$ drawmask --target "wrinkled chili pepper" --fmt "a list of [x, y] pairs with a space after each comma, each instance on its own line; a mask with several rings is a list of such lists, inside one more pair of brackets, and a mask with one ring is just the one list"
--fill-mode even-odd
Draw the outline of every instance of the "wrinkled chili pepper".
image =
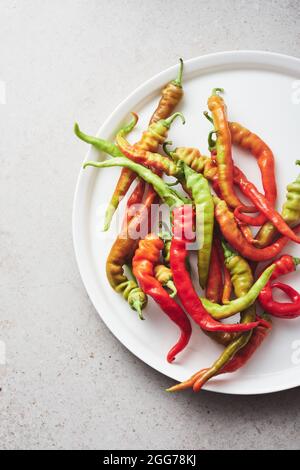
[[[271, 150], [263, 140], [240, 124], [236, 122], [229, 122], [229, 128], [231, 133], [232, 143], [239, 146], [245, 150], [249, 150], [256, 159], [260, 169], [265, 196], [271, 207], [274, 207], [277, 196], [277, 188], [275, 174], [275, 162], [273, 153]], [[265, 220], [264, 214], [260, 214], [256, 217], [249, 217], [251, 225], [262, 225]]]
[[162, 119], [165, 119], [171, 115], [183, 96], [182, 80], [183, 70], [183, 61], [184, 60], [180, 59], [180, 65], [178, 75], [176, 79], [168, 83], [163, 89], [161, 93], [161, 97], [157, 107], [152, 116], [150, 120], [150, 123], [156, 122]]
[[[274, 316], [281, 318], [295, 318], [300, 315], [300, 294], [291, 287], [281, 283], [273, 283], [271, 282], [281, 276], [295, 271], [300, 262], [300, 258], [295, 258], [289, 255], [284, 255], [274, 262], [276, 268], [272, 275], [270, 280], [261, 292], [259, 296], [259, 302], [266, 311]], [[278, 288], [287, 294], [292, 302], [279, 302], [274, 300], [272, 292], [273, 288]]]
[[163, 148], [166, 154], [176, 162], [181, 161], [198, 173], [203, 173], [205, 165], [209, 159], [209, 158], [202, 155], [198, 149], [190, 147], [177, 147], [175, 150], [171, 151], [167, 148], [172, 143], [168, 141], [163, 144]]
[[[218, 197], [214, 197], [215, 205], [215, 216], [224, 237], [231, 245], [235, 249], [240, 252], [243, 257], [253, 261], [266, 261], [271, 259], [279, 254], [289, 241], [289, 237], [281, 237], [271, 245], [261, 249], [255, 247], [249, 244], [242, 234], [238, 226], [233, 214], [229, 209], [225, 201], [221, 201]], [[299, 233], [300, 229], [300, 224], [294, 230], [295, 233]]]
[[217, 88], [213, 90], [212, 94], [208, 100], [208, 106], [212, 114], [212, 117], [216, 133], [217, 133], [216, 150], [217, 151], [216, 158], [218, 169], [218, 173], [219, 187], [223, 198], [231, 207], [244, 206], [236, 195], [234, 190], [233, 171], [233, 163], [231, 147], [231, 135], [228, 124], [226, 106], [224, 100], [218, 93], [223, 91], [223, 89]]
[[138, 239], [132, 238], [131, 233], [133, 230], [137, 232], [147, 217], [149, 209], [155, 197], [155, 193], [154, 193], [146, 198], [144, 206], [144, 210], [138, 212], [130, 221], [115, 241], [110, 251], [106, 264], [106, 272], [108, 280], [112, 288], [117, 292], [122, 294], [132, 308], [137, 311], [141, 319], [143, 319], [142, 312], [147, 303], [147, 297], [137, 284], [135, 280], [129, 280], [124, 273], [124, 265], [130, 262], [138, 243]]
[[223, 324], [213, 319], [206, 311], [194, 288], [185, 264], [185, 260], [187, 256], [187, 250], [186, 245], [189, 240], [184, 238], [184, 234], [188, 232], [186, 225], [192, 223], [190, 219], [190, 213], [186, 214], [184, 205], [173, 210], [173, 237], [171, 245], [171, 254], [170, 261], [174, 283], [177, 289], [177, 293], [182, 304], [187, 312], [202, 329], [210, 331], [225, 331], [232, 332], [247, 331], [257, 326], [258, 322], [253, 322], [246, 324]]
[[[125, 139], [123, 129], [117, 135], [116, 140], [119, 147], [123, 154], [128, 158], [138, 163], [145, 165], [150, 168], [153, 168], [161, 172], [164, 172], [170, 176], [177, 176], [179, 172], [179, 167], [171, 160], [157, 153], [147, 150], [142, 149], [138, 144], [132, 145]], [[183, 115], [180, 113], [175, 113], [169, 118], [163, 121], [158, 121], [160, 123], [164, 122], [164, 127], [167, 128], [169, 127], [176, 117], [180, 116], [184, 124], [185, 121]]]
[[144, 292], [152, 297], [173, 322], [180, 328], [181, 334], [179, 339], [175, 346], [172, 347], [167, 356], [168, 362], [172, 362], [177, 354], [185, 348], [189, 341], [192, 330], [190, 322], [187, 316], [183, 310], [169, 295], [162, 287], [159, 281], [155, 277], [154, 272], [154, 268], [159, 261], [160, 253], [164, 245], [162, 240], [156, 234], [148, 234], [145, 239], [139, 242], [139, 246], [134, 255], [132, 263], [133, 267], [133, 272]]
[[176, 296], [177, 292], [176, 288], [173, 281], [173, 277], [171, 269], [163, 264], [159, 264], [154, 268], [154, 272], [156, 280], [164, 287], [166, 287], [172, 292], [169, 294], [172, 298]]
[[[287, 190], [286, 201], [283, 206], [281, 213], [282, 217], [289, 226], [293, 227], [300, 223], [300, 173], [295, 181], [294, 181], [287, 186]], [[256, 244], [260, 247], [264, 247], [270, 244], [273, 240], [277, 233], [277, 229], [270, 221], [263, 225], [256, 237]], [[296, 164], [300, 163], [298, 160]]]

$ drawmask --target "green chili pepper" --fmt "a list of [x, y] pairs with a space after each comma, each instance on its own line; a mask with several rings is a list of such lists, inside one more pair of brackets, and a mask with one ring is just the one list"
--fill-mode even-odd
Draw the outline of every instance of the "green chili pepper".
[[197, 239], [201, 241], [202, 245], [198, 252], [198, 272], [200, 287], [205, 288], [208, 276], [210, 261], [212, 245], [214, 225], [214, 204], [208, 182], [204, 176], [193, 171], [192, 169], [185, 165], [184, 168], [187, 189], [191, 191], [192, 197], [196, 206], [196, 219], [198, 223], [196, 228], [197, 234]]
[[248, 292], [243, 296], [232, 301], [225, 305], [219, 305], [212, 302], [204, 298], [201, 298], [202, 303], [206, 310], [211, 314], [213, 318], [220, 320], [231, 316], [248, 308], [254, 303], [260, 292], [269, 280], [275, 268], [274, 264], [268, 268], [264, 270], [264, 271]]
[[[106, 210], [104, 222], [104, 231], [108, 230], [110, 226], [112, 218], [119, 205], [120, 201], [124, 195], [128, 190], [135, 178], [135, 175], [130, 173], [126, 173], [127, 178], [123, 175], [121, 180], [113, 194]], [[90, 136], [84, 133], [80, 130], [79, 125], [75, 122], [74, 130], [75, 134], [83, 141], [90, 144], [98, 150], [108, 154], [113, 157], [122, 157], [124, 156], [120, 149], [114, 144], [106, 140], [96, 137]], [[121, 129], [126, 134], [132, 131], [136, 124], [138, 116], [134, 115], [132, 120], [126, 125]]]
[[[287, 187], [287, 199], [283, 207], [282, 211], [282, 215], [284, 219], [288, 224], [292, 226], [297, 225], [300, 219], [300, 175], [298, 175], [297, 179], [291, 183]], [[297, 160], [295, 164], [300, 165], [300, 160]]]
[[[98, 150], [102, 152], [106, 153], [112, 156], [113, 157], [123, 157], [123, 155], [119, 148], [115, 145], [115, 144], [103, 139], [85, 134], [80, 129], [78, 123], [75, 123], [74, 127], [74, 131], [77, 137], [81, 139], [83, 141], [90, 144]], [[133, 121], [131, 121], [128, 125], [132, 125]]]
[[254, 282], [253, 274], [251, 269], [247, 261], [235, 252], [231, 251], [225, 243], [222, 243], [224, 254], [225, 261], [225, 265], [230, 272], [231, 278], [235, 293], [237, 297], [241, 297], [250, 290]]
[[128, 168], [132, 170], [139, 176], [147, 182], [151, 184], [161, 199], [167, 204], [171, 207], [175, 207], [180, 206], [184, 204], [191, 204], [190, 200], [182, 196], [176, 191], [168, 186], [162, 179], [147, 168], [130, 160], [125, 157], [121, 157], [101, 162], [96, 162], [90, 161], [85, 163], [83, 167], [85, 168], [89, 166], [100, 168], [106, 168], [110, 167], [119, 166]]

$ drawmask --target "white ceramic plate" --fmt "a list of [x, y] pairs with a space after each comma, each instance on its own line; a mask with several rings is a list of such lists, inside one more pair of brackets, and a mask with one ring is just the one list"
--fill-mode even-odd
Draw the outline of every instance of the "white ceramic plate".
[[[283, 203], [285, 196], [285, 187], [300, 171], [295, 168], [294, 161], [298, 158], [300, 117], [300, 59], [263, 52], [226, 52], [196, 58], [185, 62], [184, 79], [185, 98], [178, 108], [184, 113], [187, 122], [185, 126], [176, 121], [169, 134], [175, 146], [185, 145], [199, 147], [203, 152], [207, 151], [207, 134], [211, 126], [201, 114], [206, 108], [207, 99], [213, 87], [225, 87], [230, 120], [237, 120], [261, 136], [271, 146], [276, 158], [276, 170], [279, 194], [278, 207]], [[73, 211], [73, 231], [75, 251], [80, 272], [87, 291], [97, 311], [110, 330], [129, 350], [146, 363], [173, 379], [180, 381], [187, 378], [200, 368], [209, 366], [223, 349], [211, 341], [194, 325], [192, 338], [186, 350], [178, 356], [176, 363], [171, 365], [166, 362], [166, 353], [178, 337], [177, 328], [150, 301], [145, 313], [146, 321], [139, 321], [135, 313], [131, 311], [123, 299], [110, 288], [105, 273], [105, 261], [117, 231], [114, 224], [109, 234], [103, 234], [101, 230], [104, 210], [119, 175], [119, 168], [99, 170], [90, 168], [80, 172], [75, 195]], [[218, 377], [206, 384], [205, 389], [218, 392], [236, 394], [257, 394], [278, 391], [300, 385], [300, 319], [291, 321], [274, 320], [273, 332], [246, 366], [238, 372]], [[158, 100], [161, 87], [176, 76], [178, 65], [174, 65], [145, 83], [122, 102], [101, 127], [98, 135], [112, 140], [116, 131], [128, 116], [131, 110], [137, 111], [140, 116], [139, 124], [130, 137], [133, 142], [145, 127]], [[250, 178], [260, 186], [260, 180], [256, 162], [251, 156], [234, 150], [234, 158]], [[106, 158], [90, 148], [85, 159]], [[299, 277], [292, 275], [285, 279], [299, 289]], [[300, 254], [300, 248], [293, 243], [288, 246], [288, 253]]]

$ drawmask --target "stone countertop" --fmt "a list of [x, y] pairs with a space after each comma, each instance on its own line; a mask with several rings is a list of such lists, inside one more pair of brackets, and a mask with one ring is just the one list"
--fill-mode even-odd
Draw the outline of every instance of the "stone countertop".
[[150, 0], [100, 0], [44, 0], [2, 0], [0, 7], [0, 153], [1, 273], [0, 340], [6, 347], [6, 364], [0, 366], [1, 447], [5, 449], [189, 449], [297, 449], [300, 444], [300, 389], [262, 396], [232, 396], [206, 392], [196, 395], [191, 392], [170, 396], [163, 391], [171, 381], [137, 359], [118, 342], [102, 322], [91, 304], [81, 281], [74, 257], [71, 232], [72, 203], [77, 175], [87, 147], [72, 136], [72, 124], [78, 119], [83, 129], [96, 130], [116, 105], [145, 80], [176, 62], [181, 55], [186, 59], [211, 52], [239, 49], [261, 49], [300, 56], [300, 1], [254, 1]]

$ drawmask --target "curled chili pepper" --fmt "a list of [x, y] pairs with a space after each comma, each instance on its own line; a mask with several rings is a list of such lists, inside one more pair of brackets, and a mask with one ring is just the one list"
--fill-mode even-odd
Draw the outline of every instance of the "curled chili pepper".
[[[295, 271], [297, 266], [300, 262], [300, 258], [295, 258], [289, 255], [284, 255], [274, 262], [276, 268], [270, 280], [261, 292], [259, 296], [259, 302], [266, 311], [276, 317], [289, 319], [298, 317], [300, 314], [300, 295], [296, 290], [289, 286], [278, 282], [274, 283], [270, 282], [281, 276]], [[278, 288], [287, 294], [291, 301], [292, 302], [279, 302], [274, 300], [272, 291], [274, 288]]]
[[[235, 249], [240, 252], [243, 257], [253, 261], [266, 261], [271, 259], [279, 254], [289, 241], [289, 237], [281, 237], [271, 245], [261, 249], [257, 248], [252, 245], [250, 245], [242, 234], [238, 226], [233, 214], [229, 209], [225, 201], [221, 201], [218, 197], [214, 197], [215, 205], [215, 216], [224, 237], [231, 245]], [[299, 233], [300, 229], [300, 225], [294, 228], [294, 233]]]
[[189, 341], [192, 331], [191, 325], [189, 320], [182, 308], [175, 302], [163, 288], [160, 283], [155, 277], [154, 272], [154, 268], [159, 261], [160, 253], [164, 245], [162, 240], [154, 234], [150, 234], [146, 236], [145, 240], [141, 240], [133, 258], [133, 272], [144, 292], [152, 297], [173, 322], [180, 328], [181, 334], [179, 339], [175, 346], [172, 347], [167, 356], [168, 362], [172, 362], [177, 354], [185, 348]]

